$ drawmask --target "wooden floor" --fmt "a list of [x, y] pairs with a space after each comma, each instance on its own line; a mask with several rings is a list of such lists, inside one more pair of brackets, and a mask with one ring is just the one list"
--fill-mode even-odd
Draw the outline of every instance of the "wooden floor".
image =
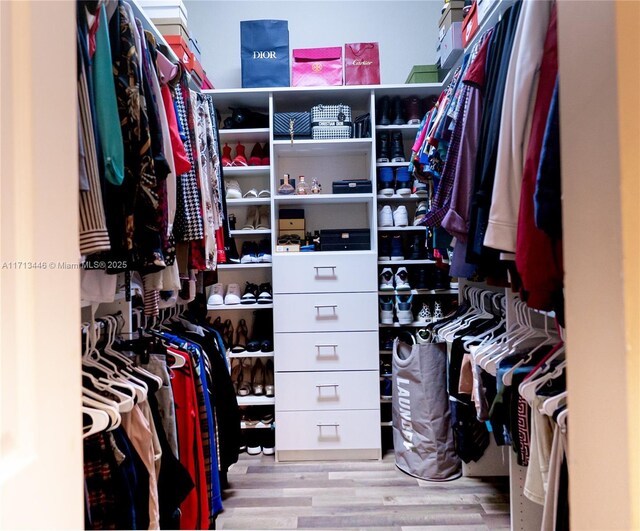
[[345, 462], [275, 463], [273, 456], [250, 456], [243, 454], [229, 472], [230, 488], [224, 492], [224, 512], [218, 517], [216, 529], [363, 529], [417, 531], [464, 531], [509, 529], [508, 478], [465, 478], [443, 483], [426, 482], [404, 474], [395, 467], [392, 453], [388, 453], [382, 461]]

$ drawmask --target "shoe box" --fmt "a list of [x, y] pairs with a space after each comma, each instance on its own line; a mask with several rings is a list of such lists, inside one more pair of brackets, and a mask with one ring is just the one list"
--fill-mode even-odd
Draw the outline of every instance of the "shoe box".
[[370, 229], [324, 229], [320, 231], [320, 251], [342, 251], [365, 250], [370, 250]]

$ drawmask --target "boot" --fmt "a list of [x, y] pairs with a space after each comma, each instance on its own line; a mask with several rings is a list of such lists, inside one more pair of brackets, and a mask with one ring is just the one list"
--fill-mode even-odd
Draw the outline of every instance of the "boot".
[[405, 105], [407, 116], [407, 124], [412, 125], [419, 125], [422, 119], [421, 110], [422, 105], [418, 97], [413, 96], [405, 99]]
[[415, 235], [412, 243], [410, 247], [411, 253], [409, 259], [412, 260], [422, 260], [426, 258], [425, 235], [419, 234]]
[[389, 110], [390, 103], [389, 96], [383, 96], [379, 101], [378, 106], [379, 104], [378, 117], [378, 125], [387, 126], [391, 124], [389, 116]]
[[390, 149], [389, 142], [389, 133], [381, 133], [378, 135], [377, 156], [376, 162], [380, 163], [389, 162]]
[[395, 125], [403, 125], [407, 122], [404, 119], [404, 114], [402, 108], [402, 101], [400, 96], [395, 96], [391, 102], [392, 108], [392, 114], [394, 117], [392, 124]]
[[391, 158], [391, 162], [405, 162], [404, 149], [402, 133], [403, 132], [397, 131], [392, 133]]

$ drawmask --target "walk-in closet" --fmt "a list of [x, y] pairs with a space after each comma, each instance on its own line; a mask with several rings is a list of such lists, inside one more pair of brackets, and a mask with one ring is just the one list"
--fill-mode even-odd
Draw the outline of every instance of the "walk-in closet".
[[0, 2], [1, 103], [0, 378], [0, 529], [313, 529], [578, 531], [640, 529], [640, 213], [640, 99], [640, 3], [627, 1], [509, 0], [276, 0], [57, 0]]

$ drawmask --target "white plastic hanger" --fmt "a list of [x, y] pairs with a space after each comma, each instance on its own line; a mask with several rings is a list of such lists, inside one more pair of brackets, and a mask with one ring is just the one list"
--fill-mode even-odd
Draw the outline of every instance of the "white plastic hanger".
[[108, 415], [110, 420], [110, 424], [107, 430], [110, 431], [120, 426], [121, 422], [121, 416], [117, 409], [117, 407], [108, 405], [102, 402], [89, 397], [83, 394], [82, 400], [84, 405], [90, 407], [103, 411]]
[[106, 412], [92, 407], [82, 406], [82, 412], [90, 417], [92, 423], [88, 426], [84, 427], [83, 438], [85, 438], [96, 433], [103, 431], [109, 427], [110, 418]]
[[540, 408], [540, 412], [544, 413], [546, 415], [551, 417], [555, 413], [558, 408], [567, 403], [568, 391], [563, 391], [557, 395], [550, 397], [545, 400]]
[[537, 390], [541, 388], [545, 383], [561, 375], [566, 365], [566, 361], [564, 360], [555, 367], [553, 371], [542, 374], [535, 378], [531, 378], [520, 385], [519, 388], [520, 395], [531, 404], [535, 398]]

